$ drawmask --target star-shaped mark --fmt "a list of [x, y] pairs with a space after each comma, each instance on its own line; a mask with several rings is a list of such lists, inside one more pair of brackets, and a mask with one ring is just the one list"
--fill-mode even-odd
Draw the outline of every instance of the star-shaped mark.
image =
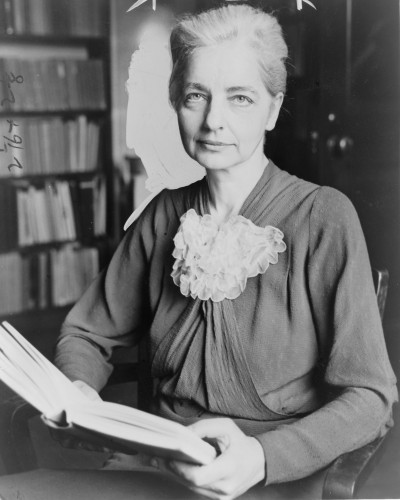
[[[126, 11], [129, 12], [133, 10], [141, 5], [147, 1], [148, 0], [138, 0]], [[152, 6], [153, 10], [156, 10], [156, 0], [152, 0]]]

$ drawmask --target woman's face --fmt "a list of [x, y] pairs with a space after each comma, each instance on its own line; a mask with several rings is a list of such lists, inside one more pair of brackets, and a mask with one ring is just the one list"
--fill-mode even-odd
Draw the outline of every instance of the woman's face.
[[231, 167], [248, 165], [253, 160], [263, 158], [264, 131], [274, 129], [283, 98], [282, 94], [273, 97], [266, 89], [261, 79], [257, 60], [253, 50], [245, 44], [236, 42], [228, 42], [219, 46], [196, 49], [189, 60], [184, 77], [182, 101], [177, 111], [180, 131], [183, 144], [188, 154], [205, 168], [212, 170], [227, 169]]

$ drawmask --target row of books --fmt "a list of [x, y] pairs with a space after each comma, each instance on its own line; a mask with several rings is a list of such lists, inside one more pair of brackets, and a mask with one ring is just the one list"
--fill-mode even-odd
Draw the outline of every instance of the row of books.
[[60, 111], [81, 109], [94, 110], [106, 110], [105, 80], [103, 62], [99, 59], [61, 59], [53, 58], [31, 59], [23, 59], [16, 57], [0, 58], [0, 111]]
[[51, 284], [51, 291], [52, 305], [57, 306], [64, 306], [76, 301], [99, 272], [99, 254], [97, 248], [77, 248], [71, 245], [68, 245], [61, 249], [52, 249], [50, 253], [51, 275], [52, 279]]
[[7, 251], [20, 247], [55, 242], [78, 241], [89, 241], [106, 233], [106, 193], [104, 177], [99, 176], [87, 180], [57, 181], [47, 181], [41, 186], [36, 186], [25, 182], [7, 183], [0, 184], [0, 208], [5, 217], [0, 218], [0, 251]]
[[97, 0], [0, 0], [0, 34], [6, 34], [10, 35], [17, 34], [49, 35], [96, 36], [104, 36], [107, 32], [107, 25], [106, 6], [104, 1]]
[[[100, 123], [88, 119], [86, 115], [80, 115], [74, 119], [64, 120], [58, 117], [48, 118], [27, 118], [21, 117], [15, 118], [7, 117], [0, 119], [0, 145], [4, 142], [6, 150], [0, 155], [0, 177], [32, 175], [41, 174], [58, 174], [63, 173], [92, 171], [99, 167]], [[11, 137], [15, 139], [6, 140], [9, 136], [10, 122], [13, 126]], [[18, 166], [12, 168], [7, 167], [12, 163]], [[16, 158], [19, 164], [12, 160]]]
[[69, 305], [76, 301], [99, 272], [99, 253], [97, 248], [91, 247], [86, 247], [70, 244], [58, 249], [52, 249], [48, 251], [42, 251], [23, 256], [17, 252], [12, 252], [0, 255], [0, 315], [12, 314], [28, 310], [44, 309], [49, 307]]

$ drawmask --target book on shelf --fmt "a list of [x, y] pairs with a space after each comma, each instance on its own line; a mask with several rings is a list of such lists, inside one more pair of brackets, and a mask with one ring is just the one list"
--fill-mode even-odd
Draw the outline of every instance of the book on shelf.
[[26, 276], [23, 272], [22, 260], [21, 256], [14, 252], [0, 255], [0, 281], [2, 285], [0, 288], [0, 314], [11, 314], [19, 312], [24, 299], [24, 281]]
[[17, 200], [15, 194], [15, 187], [5, 183], [0, 183], [0, 208], [1, 212], [0, 223], [0, 252], [5, 252], [15, 248], [18, 244], [18, 234], [17, 211]]
[[0, 34], [31, 35], [86, 36], [98, 37], [104, 35], [106, 31], [106, 20], [105, 3], [97, 0], [0, 0]]
[[87, 180], [62, 180], [42, 182], [40, 186], [31, 184], [24, 179], [14, 179], [7, 183], [0, 183], [0, 209], [4, 215], [0, 222], [0, 252], [10, 250], [18, 246], [25, 247], [38, 244], [57, 242], [66, 242], [78, 240], [88, 242], [95, 238], [102, 236], [106, 233], [106, 196], [105, 181], [103, 176], [97, 176]]
[[3, 20], [2, 26], [4, 30], [3, 32], [8, 35], [14, 33], [14, 23], [13, 19], [12, 0], [3, 0], [0, 2], [2, 5], [0, 11], [3, 17], [2, 17], [4, 21]]
[[59, 249], [54, 249], [50, 250], [51, 297], [51, 301], [52, 305], [61, 307], [72, 303], [79, 297], [98, 274], [99, 270], [99, 253], [97, 248], [91, 247], [82, 247], [79, 245], [71, 244]]
[[86, 180], [77, 181], [77, 189], [74, 195], [75, 197], [74, 208], [79, 207], [78, 212], [80, 214], [75, 217], [79, 222], [82, 239], [90, 239], [99, 236], [104, 235], [106, 231], [106, 196], [105, 181], [103, 177], [99, 176], [94, 178]]
[[[101, 127], [100, 122], [91, 120], [85, 115], [79, 115], [75, 118], [64, 120], [59, 117], [42, 117], [38, 118], [24, 117], [5, 117], [0, 122], [0, 130], [3, 135], [7, 135], [9, 125], [7, 121], [12, 119], [15, 126], [15, 131], [21, 139], [21, 147], [15, 148], [8, 146], [7, 151], [3, 152], [0, 165], [0, 177], [20, 177], [26, 175], [42, 175], [93, 171], [99, 168], [99, 151]], [[12, 168], [11, 172], [7, 167], [8, 163], [15, 163], [14, 157], [16, 157], [23, 168]]]
[[14, 251], [0, 254], [0, 284], [8, 283], [0, 288], [0, 315], [5, 316], [31, 310], [39, 310], [51, 307], [60, 307], [74, 303], [81, 295], [98, 274], [100, 269], [100, 260], [99, 249], [95, 247], [86, 247], [76, 243], [71, 243], [57, 249], [41, 250], [24, 254]]
[[[106, 110], [104, 61], [100, 59], [86, 59], [84, 50], [83, 53], [78, 52], [77, 56], [63, 59], [52, 56], [39, 58], [25, 59], [20, 57], [4, 56], [0, 57], [0, 70], [2, 82], [2, 89], [3, 111], [70, 111], [82, 109], [89, 110]], [[12, 88], [9, 87], [4, 75], [13, 75], [19, 79], [12, 82]], [[77, 49], [71, 49], [72, 55]]]
[[3, 322], [0, 327], [0, 379], [41, 413], [43, 421], [49, 426], [67, 434], [116, 450], [127, 452], [141, 451], [154, 456], [173, 458], [196, 464], [208, 464], [216, 457], [216, 450], [208, 443], [204, 441], [189, 429], [178, 423], [129, 407], [114, 403], [90, 400], [14, 328], [9, 323]]
[[49, 278], [48, 274], [49, 266], [49, 255], [45, 252], [38, 252], [31, 255], [22, 257], [23, 280], [22, 293], [23, 298], [21, 305], [24, 310], [45, 309], [49, 304]]
[[[44, 252], [40, 252], [20, 258], [20, 262], [18, 267], [22, 270], [21, 283], [14, 280], [13, 285], [18, 298], [20, 295], [20, 301], [14, 300], [14, 312], [21, 310], [29, 311], [37, 309], [38, 310], [46, 308], [49, 304], [48, 300], [49, 292], [48, 265], [48, 254]], [[0, 313], [4, 314], [7, 310], [7, 308], [0, 307]], [[1, 263], [3, 256], [0, 256]]]

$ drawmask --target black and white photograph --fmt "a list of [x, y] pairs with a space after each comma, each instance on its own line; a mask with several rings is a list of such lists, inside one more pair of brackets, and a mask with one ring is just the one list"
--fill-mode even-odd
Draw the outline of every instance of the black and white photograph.
[[400, 415], [398, 386], [400, 363], [400, 0], [0, 0], [0, 500], [234, 500], [400, 499]]

